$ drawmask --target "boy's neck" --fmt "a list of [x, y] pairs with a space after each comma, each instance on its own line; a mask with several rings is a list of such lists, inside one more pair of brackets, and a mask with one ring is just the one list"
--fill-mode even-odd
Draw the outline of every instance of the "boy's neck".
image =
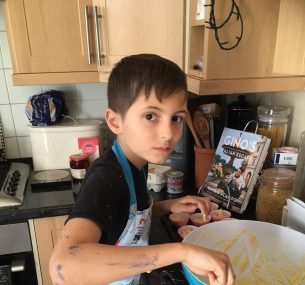
[[117, 139], [117, 140], [124, 154], [129, 162], [133, 165], [139, 170], [141, 171], [147, 163], [147, 161], [145, 161], [139, 158], [131, 152], [130, 152], [128, 147], [125, 145], [123, 141], [118, 138]]

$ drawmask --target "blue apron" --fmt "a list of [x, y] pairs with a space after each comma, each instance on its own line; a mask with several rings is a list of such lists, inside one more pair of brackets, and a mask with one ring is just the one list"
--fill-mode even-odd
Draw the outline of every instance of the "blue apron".
[[[152, 208], [152, 199], [150, 199], [150, 204], [149, 208], [142, 211], [137, 211], [137, 203], [135, 187], [131, 169], [128, 161], [118, 142], [116, 140], [112, 147], [112, 149], [116, 156], [122, 169], [129, 188], [130, 198], [129, 217], [125, 228], [116, 244], [118, 246], [144, 246], [148, 245], [148, 241], [151, 222]], [[110, 283], [112, 285], [134, 285], [139, 284], [140, 275], [135, 275], [122, 280]], [[145, 172], [144, 175], [145, 178]]]

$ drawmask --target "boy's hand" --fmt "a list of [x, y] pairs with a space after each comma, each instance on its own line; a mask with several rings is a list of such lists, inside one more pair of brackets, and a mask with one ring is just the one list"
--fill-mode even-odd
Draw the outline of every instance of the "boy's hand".
[[192, 213], [198, 208], [201, 212], [202, 213], [206, 215], [210, 213], [211, 207], [210, 199], [208, 197], [192, 196], [187, 196], [173, 200], [173, 202], [171, 206], [171, 211], [174, 212], [183, 212], [191, 214]]
[[184, 264], [193, 272], [199, 275], [204, 276], [208, 276], [210, 285], [230, 285], [234, 284], [235, 279], [235, 275], [231, 264], [228, 256], [224, 253], [217, 251], [205, 248], [192, 245], [184, 244], [187, 248], [187, 253], [185, 256]]

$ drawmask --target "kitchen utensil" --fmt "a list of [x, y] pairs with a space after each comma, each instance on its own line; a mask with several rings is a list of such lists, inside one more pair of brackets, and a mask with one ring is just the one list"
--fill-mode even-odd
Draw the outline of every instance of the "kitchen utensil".
[[194, 146], [195, 160], [195, 183], [196, 189], [198, 189], [203, 185], [205, 181], [211, 166], [211, 164], [214, 158], [215, 154], [215, 149], [208, 149], [200, 147]]
[[192, 119], [190, 113], [187, 111], [186, 115], [185, 120], [194, 138], [196, 146], [201, 147], [202, 147], [202, 143], [201, 143], [199, 138], [194, 127]]
[[210, 136], [210, 130], [209, 121], [205, 115], [201, 112], [199, 111], [195, 111], [194, 116], [194, 127], [200, 139], [203, 143], [205, 148], [211, 149]]
[[[305, 251], [305, 235], [291, 229], [277, 225], [263, 222], [244, 220], [227, 220], [205, 225], [194, 230], [183, 239], [183, 243], [194, 244], [200, 246], [217, 250], [225, 251], [229, 256], [236, 276], [236, 285], [241, 284], [286, 284], [288, 279], [292, 285], [305, 285], [305, 277], [302, 273], [305, 267], [304, 253]], [[183, 268], [190, 285], [205, 284], [209, 284], [207, 278], [199, 277], [194, 274], [183, 264]]]
[[209, 114], [208, 117], [210, 129], [210, 136], [211, 148], [215, 148], [215, 140], [214, 125], [214, 120], [213, 116]]

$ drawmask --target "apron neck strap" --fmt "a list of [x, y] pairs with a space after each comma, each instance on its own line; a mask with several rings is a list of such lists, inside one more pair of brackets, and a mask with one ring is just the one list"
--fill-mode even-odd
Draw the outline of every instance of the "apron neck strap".
[[125, 178], [127, 182], [130, 194], [130, 206], [136, 204], [137, 204], [136, 194], [135, 189], [134, 181], [131, 169], [128, 161], [124, 153], [117, 140], [115, 140], [112, 146], [112, 149], [116, 156], [123, 171]]

